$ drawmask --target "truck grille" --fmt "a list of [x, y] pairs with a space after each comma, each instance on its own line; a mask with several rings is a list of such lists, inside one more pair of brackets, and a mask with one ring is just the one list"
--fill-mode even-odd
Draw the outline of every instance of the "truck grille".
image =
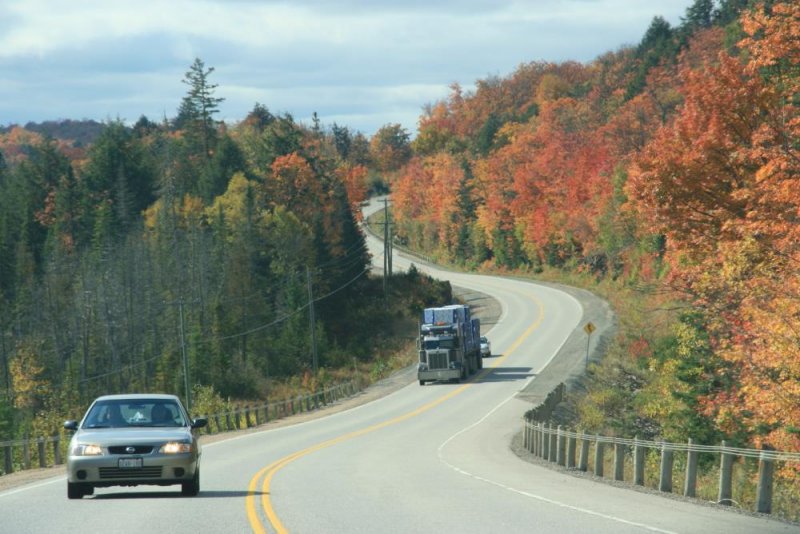
[[433, 370], [436, 369], [448, 369], [448, 357], [446, 352], [444, 353], [437, 353], [429, 354], [428, 361], [429, 369]]

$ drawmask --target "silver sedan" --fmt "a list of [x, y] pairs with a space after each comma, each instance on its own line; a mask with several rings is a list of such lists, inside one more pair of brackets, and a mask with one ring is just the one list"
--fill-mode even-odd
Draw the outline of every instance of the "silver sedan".
[[200, 448], [195, 430], [208, 424], [205, 418], [191, 419], [178, 397], [164, 394], [103, 395], [94, 401], [80, 422], [72, 420], [65, 421], [64, 428], [75, 431], [69, 445], [67, 461], [68, 499], [79, 499], [85, 495], [92, 495], [95, 487], [150, 485], [181, 485], [182, 495], [197, 496], [200, 488]]

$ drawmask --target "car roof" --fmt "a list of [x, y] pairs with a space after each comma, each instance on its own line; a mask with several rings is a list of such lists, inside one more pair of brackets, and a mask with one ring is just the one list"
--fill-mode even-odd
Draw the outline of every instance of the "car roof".
[[122, 394], [106, 395], [98, 397], [95, 401], [120, 400], [142, 400], [146, 399], [151, 400], [168, 400], [177, 401], [179, 397], [169, 394], [151, 393], [153, 394], [139, 393], [135, 394]]

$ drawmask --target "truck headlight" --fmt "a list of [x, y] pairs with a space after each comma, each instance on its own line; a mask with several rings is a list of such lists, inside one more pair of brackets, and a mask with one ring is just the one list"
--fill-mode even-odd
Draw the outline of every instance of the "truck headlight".
[[428, 370], [428, 366], [427, 363], [422, 363], [421, 361], [418, 365], [418, 371], [426, 371]]

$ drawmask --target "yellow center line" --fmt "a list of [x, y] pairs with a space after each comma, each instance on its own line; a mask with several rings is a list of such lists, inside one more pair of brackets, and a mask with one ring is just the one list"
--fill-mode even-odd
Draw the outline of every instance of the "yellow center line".
[[536, 297], [531, 296], [539, 311], [537, 318], [517, 339], [501, 358], [497, 359], [491, 367], [485, 368], [470, 380], [447, 394], [410, 412], [368, 427], [339, 436], [288, 455], [259, 470], [251, 479], [248, 486], [248, 494], [246, 498], [246, 512], [251, 526], [256, 534], [266, 534], [267, 530], [262, 524], [256, 509], [256, 490], [259, 479], [263, 476], [261, 503], [267, 518], [275, 531], [279, 534], [285, 534], [289, 531], [284, 527], [273, 507], [270, 497], [270, 487], [273, 476], [281, 469], [292, 462], [307, 455], [334, 445], [404, 421], [428, 411], [442, 403], [458, 395], [503, 363], [532, 333], [540, 324], [543, 318], [543, 307]]

